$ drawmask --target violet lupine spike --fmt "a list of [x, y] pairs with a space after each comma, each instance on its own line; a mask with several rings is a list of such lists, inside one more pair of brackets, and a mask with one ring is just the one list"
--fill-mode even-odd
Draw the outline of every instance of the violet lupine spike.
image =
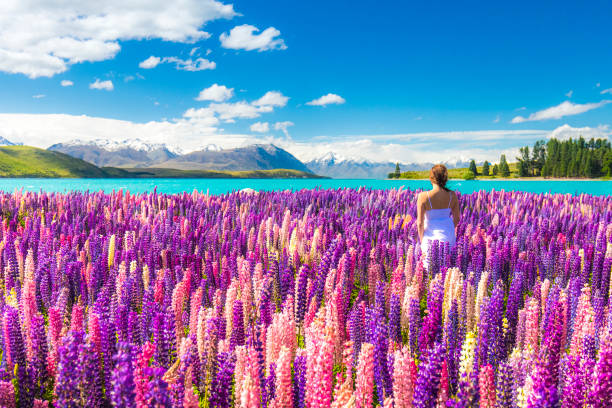
[[414, 408], [431, 408], [435, 407], [438, 391], [440, 384], [441, 375], [445, 352], [444, 345], [440, 343], [436, 343], [432, 348], [428, 355], [427, 360], [421, 363], [414, 391]]
[[129, 408], [136, 407], [135, 400], [135, 386], [133, 373], [134, 369], [135, 351], [133, 346], [127, 342], [118, 343], [117, 354], [113, 357], [115, 361], [115, 367], [112, 373], [112, 380], [110, 394], [110, 400], [113, 406], [118, 407], [124, 407]]
[[57, 380], [56, 386], [57, 402], [58, 406], [67, 407], [81, 407], [81, 383], [82, 375], [79, 369], [83, 368], [75, 365], [79, 357], [79, 345], [83, 343], [84, 337], [84, 333], [80, 332], [70, 332], [59, 349], [59, 358]]
[[211, 408], [228, 408], [231, 406], [232, 394], [232, 380], [235, 364], [233, 356], [228, 353], [218, 353], [217, 358], [216, 375], [212, 381], [209, 400]]

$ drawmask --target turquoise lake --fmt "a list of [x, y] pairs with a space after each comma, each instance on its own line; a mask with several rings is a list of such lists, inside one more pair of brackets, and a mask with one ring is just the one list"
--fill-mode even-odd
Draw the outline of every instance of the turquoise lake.
[[[0, 190], [11, 192], [15, 190], [62, 192], [74, 190], [79, 191], [99, 191], [128, 190], [133, 193], [150, 192], [156, 187], [158, 192], [169, 193], [192, 192], [194, 189], [212, 194], [222, 194], [245, 188], [251, 188], [255, 190], [294, 190], [319, 188], [328, 189], [365, 187], [375, 189], [383, 189], [400, 188], [409, 189], [430, 188], [430, 182], [422, 180], [320, 179], [47, 179], [0, 179]], [[526, 191], [536, 193], [560, 193], [600, 195], [610, 195], [612, 191], [612, 181], [560, 180], [536, 180], [532, 181], [520, 180], [481, 180], [471, 181], [453, 180], [447, 185], [452, 189], [465, 193], [484, 190]]]

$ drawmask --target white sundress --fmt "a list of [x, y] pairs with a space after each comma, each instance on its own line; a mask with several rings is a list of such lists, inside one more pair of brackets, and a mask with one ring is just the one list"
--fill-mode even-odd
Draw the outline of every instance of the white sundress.
[[421, 252], [426, 255], [423, 259], [423, 266], [427, 269], [429, 266], [429, 250], [430, 246], [433, 241], [448, 242], [450, 247], [454, 246], [456, 241], [455, 228], [450, 207], [452, 199], [452, 193], [450, 193], [449, 203], [447, 208], [439, 209], [433, 209], [429, 196], [427, 191], [427, 196], [430, 207], [430, 209], [425, 212], [424, 219], [424, 234], [421, 243]]

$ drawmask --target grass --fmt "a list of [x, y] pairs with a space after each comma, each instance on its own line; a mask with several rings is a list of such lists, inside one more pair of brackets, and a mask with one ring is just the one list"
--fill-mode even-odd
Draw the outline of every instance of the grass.
[[283, 169], [247, 171], [182, 170], [162, 168], [122, 168], [106, 167], [100, 168], [86, 161], [58, 152], [27, 146], [0, 146], [0, 177], [9, 178], [31, 177], [40, 178], [325, 178], [313, 174], [297, 170]]
[[83, 160], [61, 153], [28, 146], [0, 146], [0, 177], [33, 177], [56, 178], [68, 178], [72, 177], [79, 178], [90, 178], [105, 177], [105, 172], [96, 166]]
[[[507, 177], [503, 177], [499, 174], [496, 176], [482, 176], [482, 166], [477, 166], [478, 175], [475, 179], [492, 179], [515, 178], [519, 178], [518, 172], [518, 168], [517, 163], [509, 163], [510, 175]], [[429, 179], [429, 170], [424, 170], [422, 171], [412, 171], [402, 172], [400, 178], [403, 179]], [[468, 170], [468, 168], [455, 168], [453, 169], [448, 169], [449, 179], [464, 179], [464, 175]], [[492, 164], [490, 167], [490, 173], [492, 170]]]

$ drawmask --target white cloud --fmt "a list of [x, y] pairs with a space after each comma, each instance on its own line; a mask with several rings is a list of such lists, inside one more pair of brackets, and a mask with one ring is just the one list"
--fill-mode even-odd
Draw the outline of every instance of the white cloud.
[[175, 63], [176, 69], [180, 70], [191, 71], [198, 71], [210, 69], [216, 69], [216, 63], [207, 59], [203, 58], [198, 58], [194, 60], [190, 59], [185, 60], [175, 57], [165, 57], [163, 60], [164, 63]]
[[37, 95], [33, 95], [32, 98], [36, 99], [40, 99], [45, 97], [47, 95], [41, 94], [35, 94]]
[[262, 133], [266, 133], [269, 132], [270, 127], [268, 122], [255, 122], [250, 126], [250, 130], [254, 132]]
[[90, 83], [89, 88], [91, 89], [102, 90], [111, 91], [115, 88], [111, 80], [99, 81], [101, 80], [97, 79], [94, 81], [96, 82]]
[[294, 125], [294, 123], [290, 121], [285, 121], [281, 122], [276, 122], [274, 125], [274, 129], [277, 130], [281, 130], [288, 139], [290, 136], [288, 132], [289, 127]]
[[493, 123], [499, 123], [501, 119], [500, 115], [497, 115], [493, 121]]
[[194, 99], [200, 101], [209, 101], [222, 102], [232, 98], [234, 94], [234, 88], [229, 88], [223, 85], [219, 85], [216, 83], [209, 87], [202, 90], [199, 95]]
[[137, 138], [152, 143], [166, 143], [172, 148], [180, 148], [186, 152], [202, 149], [205, 145], [214, 144], [223, 148], [239, 147], [255, 143], [273, 143], [287, 150], [303, 161], [308, 161], [331, 152], [350, 158], [363, 158], [374, 161], [412, 163], [437, 162], [474, 159], [478, 161], [487, 160], [494, 163], [502, 152], [511, 158], [517, 155], [519, 147], [553, 135], [562, 138], [572, 134], [580, 133], [586, 138], [602, 136], [610, 137], [611, 130], [606, 125], [595, 128], [572, 128], [566, 125], [553, 130], [495, 130], [417, 133], [384, 135], [319, 136], [303, 141], [269, 135], [237, 134], [226, 134], [219, 128], [220, 118], [216, 108], [189, 109], [180, 118], [142, 123], [81, 115], [51, 114], [0, 114], [0, 134], [12, 141], [45, 148], [52, 144], [77, 139], [90, 140], [103, 139], [114, 141]]
[[571, 98], [573, 94], [573, 90], [569, 90], [565, 95], [566, 97]]
[[69, 80], [62, 80], [60, 84], [61, 84], [62, 87], [67, 87], [72, 86], [74, 85], [73, 81]]
[[306, 103], [306, 105], [315, 106], [325, 106], [331, 104], [343, 104], [345, 103], [345, 99], [340, 96], [336, 94], [330, 93], [326, 94], [328, 95], [324, 95], [318, 98]]
[[612, 94], [612, 88], [607, 88], [609, 89], [605, 89], [600, 92], [602, 94]]
[[276, 91], [269, 91], [257, 100], [252, 103], [254, 106], [263, 107], [269, 106], [270, 107], [282, 107], [286, 106], [289, 98], [285, 96], [280, 92]]
[[129, 40], [158, 39], [175, 42], [191, 43], [211, 36], [201, 29], [207, 22], [222, 18], [231, 18], [236, 15], [232, 5], [227, 5], [215, 0], [182, 0], [178, 3], [161, 0], [109, 0], [105, 1], [83, 0], [64, 0], [60, 1], [34, 0], [25, 1], [7, 0], [0, 2], [0, 71], [24, 74], [31, 78], [44, 76], [49, 77], [67, 70], [70, 65], [86, 61], [91, 62], [112, 59], [120, 50], [120, 41]]
[[150, 57], [140, 63], [139, 62], [139, 67], [145, 69], [152, 69], [163, 63], [174, 63], [177, 70], [198, 71], [209, 69], [216, 69], [216, 63], [204, 58], [198, 58], [194, 60], [190, 58], [186, 60], [175, 57], [166, 57], [162, 58], [154, 56], [150, 56]]
[[511, 123], [521, 123], [531, 121], [538, 121], [552, 119], [559, 119], [566, 116], [570, 116], [580, 114], [595, 109], [599, 108], [611, 102], [608, 100], [604, 100], [598, 103], [576, 104], [569, 101], [565, 101], [560, 104], [531, 114], [527, 117], [517, 116], [512, 119]]
[[262, 51], [278, 49], [283, 50], [287, 48], [283, 39], [277, 38], [281, 33], [275, 27], [270, 27], [258, 34], [259, 30], [257, 27], [246, 24], [232, 28], [229, 33], [221, 33], [220, 38], [222, 47], [230, 49], [257, 50]]
[[152, 55], [146, 59], [139, 63], [139, 67], [145, 69], [150, 69], [154, 68], [161, 62], [161, 58]]
[[580, 127], [576, 128], [566, 124], [564, 124], [551, 131], [547, 138], [555, 138], [561, 140], [568, 140], [569, 138], [576, 139], [582, 136], [584, 139], [599, 138], [608, 139], [612, 134], [609, 125], [600, 125], [596, 128], [590, 127]]

